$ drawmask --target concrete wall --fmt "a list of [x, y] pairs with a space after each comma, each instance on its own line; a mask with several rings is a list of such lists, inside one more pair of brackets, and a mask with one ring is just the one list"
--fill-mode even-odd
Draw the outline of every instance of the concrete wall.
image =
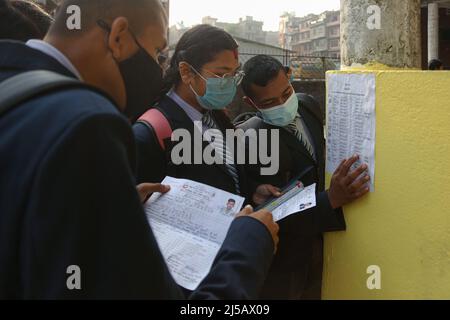
[[[364, 65], [373, 61], [397, 68], [416, 68], [421, 69], [420, 0], [380, 0], [376, 1], [370, 0], [341, 0], [341, 58], [344, 66]], [[367, 14], [367, 9], [372, 5], [378, 5], [380, 9], [380, 24], [379, 29], [368, 29], [367, 23], [372, 15]]]
[[[348, 225], [348, 232], [326, 234], [323, 292], [324, 299], [450, 299], [450, 89], [450, 72], [392, 71], [373, 71], [376, 75], [376, 111], [377, 115], [376, 144], [375, 192], [365, 199], [344, 209]], [[372, 265], [381, 267], [381, 290], [369, 290], [366, 284], [368, 277], [367, 268]]]

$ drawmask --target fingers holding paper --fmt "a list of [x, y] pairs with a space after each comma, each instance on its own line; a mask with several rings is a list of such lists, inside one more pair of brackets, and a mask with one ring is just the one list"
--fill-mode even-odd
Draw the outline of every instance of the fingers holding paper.
[[253, 200], [254, 204], [259, 205], [261, 205], [271, 198], [274, 197], [279, 197], [282, 195], [280, 189], [274, 186], [267, 184], [266, 184], [258, 186], [253, 196]]
[[146, 183], [145, 183], [138, 185], [136, 188], [137, 190], [142, 203], [145, 203], [150, 198], [152, 194], [156, 192], [161, 193], [166, 193], [170, 190], [170, 186], [166, 185], [158, 184]]

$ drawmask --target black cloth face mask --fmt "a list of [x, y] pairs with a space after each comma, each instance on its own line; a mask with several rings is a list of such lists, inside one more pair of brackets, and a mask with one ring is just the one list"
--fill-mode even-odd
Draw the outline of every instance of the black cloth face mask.
[[[127, 117], [133, 123], [152, 106], [160, 96], [163, 85], [163, 72], [161, 67], [153, 58], [139, 43], [133, 33], [131, 33], [139, 49], [133, 56], [121, 62], [117, 62], [119, 70], [123, 79], [125, 86], [127, 98], [126, 107], [124, 113]], [[111, 29], [103, 20], [96, 21], [99, 26], [109, 32]]]

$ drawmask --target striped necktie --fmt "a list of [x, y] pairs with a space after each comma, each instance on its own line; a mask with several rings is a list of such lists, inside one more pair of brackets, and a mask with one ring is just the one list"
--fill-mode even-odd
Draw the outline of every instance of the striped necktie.
[[302, 119], [300, 115], [298, 115], [292, 123], [288, 125], [286, 129], [294, 135], [303, 145], [315, 161], [316, 159], [314, 149], [307, 135], [305, 126]]
[[[211, 143], [214, 148], [216, 153], [224, 159], [224, 164], [229, 174], [233, 179], [235, 187], [237, 194], [240, 194], [240, 185], [238, 171], [233, 157], [231, 153], [224, 142], [224, 138], [223, 135], [215, 135], [213, 140]], [[211, 115], [211, 112], [206, 112], [202, 119], [203, 124], [209, 129], [213, 129], [220, 130]]]

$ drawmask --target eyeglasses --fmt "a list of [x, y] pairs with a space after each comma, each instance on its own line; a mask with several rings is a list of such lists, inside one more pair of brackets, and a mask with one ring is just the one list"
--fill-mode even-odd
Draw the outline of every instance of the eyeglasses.
[[[205, 71], [213, 76], [218, 79], [220, 79], [220, 86], [225, 87], [226, 87], [232, 82], [237, 86], [239, 86], [242, 82], [242, 81], [245, 76], [245, 72], [241, 70], [239, 70], [233, 74], [228, 73], [223, 75], [224, 76], [220, 76], [206, 69], [203, 70]], [[198, 74], [201, 78], [207, 81], [194, 67], [190, 66], [194, 72]]]
[[159, 65], [162, 66], [167, 62], [168, 58], [167, 54], [160, 52], [157, 57]]
[[[162, 68], [168, 59], [167, 53], [163, 52], [158, 52], [157, 55], [157, 62]], [[111, 28], [108, 23], [101, 19], [98, 19], [96, 22], [99, 27], [105, 31], [109, 33], [111, 32]], [[129, 31], [134, 39], [138, 47], [146, 51], [141, 45], [137, 39], [134, 33], [130, 29]]]

